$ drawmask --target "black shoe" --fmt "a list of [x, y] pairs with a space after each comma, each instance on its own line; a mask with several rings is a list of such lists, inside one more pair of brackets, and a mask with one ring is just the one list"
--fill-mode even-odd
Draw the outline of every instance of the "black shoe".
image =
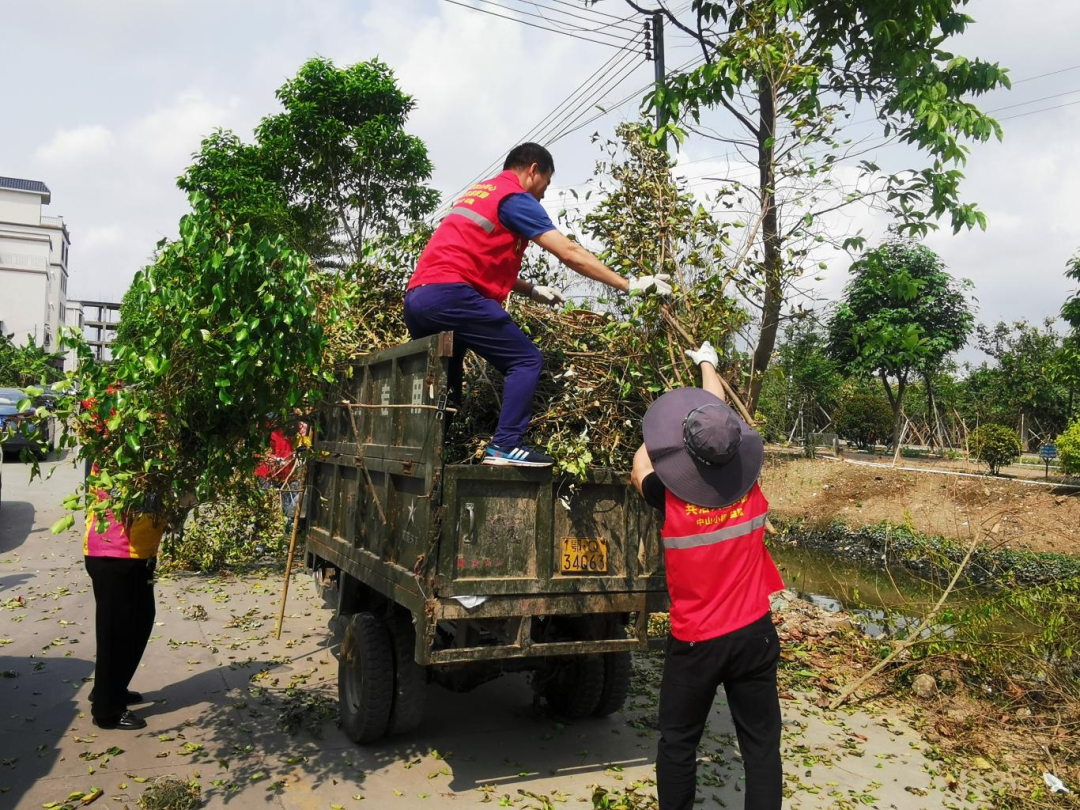
[[106, 719], [93, 718], [94, 725], [100, 728], [108, 730], [138, 730], [147, 727], [147, 722], [130, 710], [126, 710], [119, 717]]
[[482, 463], [486, 465], [509, 466], [545, 467], [553, 465], [554, 458], [524, 446], [512, 447], [504, 447], [494, 444], [490, 444], [485, 449], [485, 454]]
[[[127, 689], [125, 699], [125, 705], [132, 705], [139, 704], [144, 702], [142, 693]], [[91, 690], [89, 696], [89, 700], [92, 704], [95, 700], [95, 691]]]

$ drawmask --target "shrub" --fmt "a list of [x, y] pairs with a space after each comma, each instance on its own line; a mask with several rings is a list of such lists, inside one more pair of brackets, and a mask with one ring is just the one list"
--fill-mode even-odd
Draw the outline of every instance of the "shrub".
[[1080, 474], [1080, 418], [1071, 423], [1057, 439], [1056, 444], [1062, 469], [1066, 474], [1073, 475]]
[[846, 396], [834, 416], [837, 432], [846, 440], [855, 442], [859, 448], [870, 448], [880, 440], [885, 441], [891, 434], [893, 419], [892, 411], [888, 403], [881, 395], [863, 391], [855, 391]]
[[280, 504], [280, 497], [277, 489], [230, 496], [216, 502], [197, 506], [180, 533], [165, 535], [161, 552], [168, 563], [187, 570], [213, 572], [253, 562], [263, 553], [272, 557], [281, 558], [286, 550], [285, 520]]
[[997, 475], [1001, 466], [1014, 462], [1020, 457], [1021, 451], [1020, 439], [1015, 430], [1002, 425], [993, 423], [986, 423], [971, 433], [970, 448], [973, 457], [987, 464], [992, 475]]

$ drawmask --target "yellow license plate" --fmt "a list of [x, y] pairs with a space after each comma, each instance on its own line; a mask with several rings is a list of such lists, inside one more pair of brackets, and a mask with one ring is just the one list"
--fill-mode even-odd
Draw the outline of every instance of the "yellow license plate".
[[606, 539], [566, 537], [562, 539], [562, 552], [560, 562], [560, 574], [599, 574], [606, 573], [608, 568], [608, 543]]

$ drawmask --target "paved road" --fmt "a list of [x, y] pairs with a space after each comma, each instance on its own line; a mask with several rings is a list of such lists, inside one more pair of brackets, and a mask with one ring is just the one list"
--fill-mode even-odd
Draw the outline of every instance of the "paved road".
[[[330, 614], [316, 599], [305, 576], [296, 576], [282, 640], [272, 639], [281, 578], [270, 571], [237, 577], [172, 576], [158, 583], [157, 628], [132, 686], [153, 702], [137, 709], [150, 723], [142, 732], [99, 731], [90, 723], [87, 700], [93, 673], [93, 603], [76, 530], [55, 538], [47, 528], [61, 516], [61, 495], [74, 489], [78, 475], [70, 463], [54, 464], [50, 480], [28, 484], [24, 465], [9, 460], [4, 466], [4, 501], [0, 510], [0, 792], [0, 808], [34, 809], [95, 786], [105, 790], [101, 806], [134, 806], [151, 779], [170, 774], [198, 781], [207, 807], [330, 808], [426, 808], [507, 800], [520, 808], [543, 806], [518, 791], [557, 797], [579, 807], [596, 783], [616, 790], [654, 777], [656, 662], [636, 661], [634, 696], [628, 709], [605, 719], [567, 725], [535, 704], [526, 676], [511, 676], [462, 696], [429, 686], [425, 721], [412, 736], [361, 749], [352, 745], [335, 726], [336, 663], [326, 630]], [[786, 768], [791, 807], [871, 806], [904, 809], [967, 806], [958, 795], [941, 793], [917, 736], [892, 716], [859, 712], [826, 717], [800, 698], [784, 701]], [[702, 750], [700, 807], [741, 807], [741, 767], [721, 693]]]

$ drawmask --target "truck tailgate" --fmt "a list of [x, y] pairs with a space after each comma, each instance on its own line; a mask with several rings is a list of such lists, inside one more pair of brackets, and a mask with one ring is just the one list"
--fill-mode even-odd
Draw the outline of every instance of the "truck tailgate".
[[628, 476], [601, 470], [593, 471], [585, 481], [557, 478], [550, 469], [451, 465], [444, 466], [443, 515], [437, 581], [438, 596], [537, 594], [639, 593], [665, 590], [658, 526], [654, 516], [629, 484]]

